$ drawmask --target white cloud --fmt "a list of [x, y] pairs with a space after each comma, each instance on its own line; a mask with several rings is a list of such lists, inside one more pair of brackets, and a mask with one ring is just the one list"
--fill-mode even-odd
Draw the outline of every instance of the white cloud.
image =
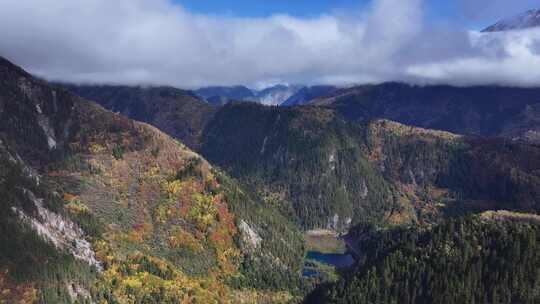
[[392, 81], [432, 82], [458, 84], [485, 84], [540, 85], [539, 53], [540, 37], [536, 31], [490, 35], [468, 32], [459, 28], [439, 28], [424, 23], [423, 0], [375, 0], [367, 11], [323, 15], [316, 18], [299, 18], [283, 15], [260, 18], [242, 18], [193, 14], [166, 0], [0, 0], [0, 54], [40, 76], [53, 80], [82, 82], [172, 85], [182, 87], [214, 85], [246, 84], [251, 85], [276, 82], [299, 83], [354, 83]]
[[408, 68], [407, 73], [420, 79], [427, 79], [440, 83], [449, 82], [459, 85], [468, 85], [497, 84], [521, 86], [540, 86], [540, 60], [538, 44], [540, 40], [540, 29], [527, 30], [503, 33], [486, 33], [470, 32], [469, 36], [472, 48], [479, 52], [475, 55], [449, 60], [443, 60], [432, 63], [419, 63]]

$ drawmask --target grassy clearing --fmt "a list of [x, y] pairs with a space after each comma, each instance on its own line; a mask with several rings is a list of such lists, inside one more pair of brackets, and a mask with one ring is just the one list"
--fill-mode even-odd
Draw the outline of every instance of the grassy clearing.
[[337, 233], [333, 231], [321, 230], [312, 230], [305, 233], [306, 247], [307, 251], [314, 251], [323, 253], [328, 254], [342, 254], [346, 252], [346, 247], [344, 242], [338, 237]]

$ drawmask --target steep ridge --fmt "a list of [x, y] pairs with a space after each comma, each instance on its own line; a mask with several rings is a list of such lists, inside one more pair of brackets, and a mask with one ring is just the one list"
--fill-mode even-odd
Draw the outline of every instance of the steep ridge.
[[349, 120], [360, 122], [381, 118], [419, 127], [447, 131], [459, 134], [491, 137], [496, 136], [503, 136], [513, 139], [523, 139], [532, 142], [540, 142], [540, 128], [537, 108], [540, 103], [540, 88], [475, 87], [467, 87], [463, 88], [448, 86], [418, 86], [396, 83], [386, 83], [379, 85], [369, 85], [340, 90], [328, 96], [315, 100], [312, 104], [330, 107], [336, 110]]
[[71, 116], [74, 106], [73, 96], [62, 90], [51, 90], [46, 83], [34, 80], [32, 76], [3, 58], [0, 57], [0, 84], [2, 88], [0, 104], [0, 133], [10, 140], [13, 147], [24, 158], [34, 163], [44, 163], [50, 160], [55, 153], [61, 151], [60, 147], [66, 143], [69, 130], [72, 126]]
[[70, 303], [79, 301], [122, 303], [129, 300], [163, 302], [214, 302], [287, 301], [301, 287], [299, 276], [303, 254], [302, 238], [295, 228], [270, 207], [257, 202], [232, 180], [214, 168], [198, 155], [153, 127], [107, 111], [97, 105], [35, 79], [3, 58], [0, 62], [0, 162], [3, 169], [0, 173], [0, 191], [2, 199], [1, 225], [2, 236], [0, 284], [7, 299], [31, 299], [41, 303]]
[[[267, 200], [284, 208], [283, 212], [303, 227], [327, 227], [345, 230], [353, 219], [353, 214], [357, 213], [358, 218], [380, 220], [385, 212], [390, 213], [391, 207], [383, 207], [389, 199], [387, 185], [369, 164], [362, 154], [357, 140], [348, 139], [352, 135], [342, 130], [355, 130], [353, 126], [335, 117], [335, 112], [306, 107], [306, 113], [302, 114], [301, 108], [279, 110], [255, 104], [241, 104], [233, 103], [217, 109], [214, 115], [208, 119], [200, 137], [201, 143], [194, 144], [201, 153], [232, 173], [239, 173], [234, 177], [242, 177], [241, 181], [246, 184], [248, 189], [254, 189]], [[274, 158], [272, 154], [285, 152], [289, 145], [295, 145], [294, 152], [299, 156], [293, 159], [298, 169], [305, 170], [303, 179], [299, 180], [288, 167], [286, 155]], [[108, 99], [108, 94], [103, 93], [115, 88], [107, 88], [100, 92], [100, 87], [92, 89], [96, 100], [103, 105], [114, 109], [115, 100]], [[266, 185], [269, 177], [275, 170], [281, 170], [276, 184]], [[348, 185], [343, 188], [335, 174], [345, 174]], [[337, 162], [330, 153], [343, 153], [341, 164]], [[291, 123], [296, 123], [296, 133], [290, 137], [289, 130]], [[350, 158], [354, 161], [354, 169], [350, 170], [345, 162]], [[284, 124], [274, 123], [282, 111]], [[310, 125], [309, 133], [303, 134], [301, 128], [307, 127], [306, 123]], [[316, 150], [310, 157], [306, 153], [308, 147]], [[363, 202], [356, 204], [362, 207], [352, 208], [352, 200]], [[319, 178], [321, 170], [329, 172], [324, 178]], [[367, 191], [368, 183], [373, 190], [382, 187], [380, 191]], [[361, 211], [367, 208], [379, 215], [370, 217], [371, 211]], [[188, 116], [180, 119], [189, 122], [190, 113], [183, 113]], [[177, 99], [178, 107], [182, 107], [182, 99]], [[336, 125], [335, 129], [329, 129], [328, 125]], [[296, 198], [290, 204], [291, 194]], [[319, 145], [324, 153], [318, 153]], [[243, 175], [237, 171], [241, 166]], [[277, 153], [275, 149], [284, 150]], [[371, 204], [380, 206], [372, 208]], [[180, 133], [172, 131], [172, 135]], [[248, 163], [244, 167], [241, 163]], [[344, 203], [332, 203], [339, 201]]]
[[[214, 116], [208, 118], [205, 127], [201, 130], [200, 143], [193, 144], [202, 154], [216, 162], [241, 179], [248, 189], [256, 189], [266, 200], [285, 208], [284, 213], [304, 227], [328, 227], [338, 229], [345, 229], [353, 219], [352, 214], [356, 212], [360, 218], [370, 218], [371, 213], [362, 209], [368, 208], [379, 214], [372, 219], [382, 219], [389, 191], [385, 183], [363, 157], [358, 143], [348, 138], [352, 136], [343, 131], [353, 126], [343, 127], [346, 123], [335, 118], [335, 113], [307, 107], [304, 115], [299, 109], [277, 110], [254, 104], [238, 104], [234, 103], [217, 109]], [[85, 97], [94, 99], [110, 109], [117, 109], [125, 103], [120, 99], [108, 99], [112, 96], [121, 95], [107, 92], [116, 91], [114, 87], [95, 88], [75, 91], [84, 93]], [[301, 180], [290, 170], [286, 153], [294, 153], [298, 156], [293, 158], [297, 168], [305, 171]], [[281, 170], [275, 184], [267, 186], [268, 178], [277, 170]], [[345, 174], [348, 185], [342, 188], [339, 180], [335, 178], [335, 174]], [[341, 164], [330, 153], [344, 153]], [[352, 208], [351, 200], [360, 200], [362, 208]], [[354, 169], [350, 171], [345, 161], [350, 158], [354, 161]], [[178, 119], [189, 122], [191, 114], [186, 112]], [[292, 123], [296, 124], [296, 132], [293, 137], [289, 132]], [[174, 101], [178, 108], [182, 108], [183, 98], [179, 98]], [[138, 107], [131, 102], [124, 112], [128, 114], [133, 113], [129, 107]], [[176, 135], [184, 142], [183, 134], [174, 131], [170, 135]], [[142, 93], [136, 88], [132, 88], [131, 96]], [[134, 101], [152, 97], [147, 95], [133, 98]], [[373, 189], [383, 188], [379, 191], [366, 192], [368, 186]], [[305, 153], [308, 148], [316, 151], [309, 156]], [[293, 207], [289, 202], [291, 194], [295, 197]], [[322, 170], [327, 172], [326, 177], [318, 178]], [[276, 118], [283, 113], [283, 124]], [[158, 101], [139, 101], [158, 105]], [[300, 129], [310, 127], [308, 134]], [[272, 157], [276, 152], [284, 155]], [[335, 123], [335, 129], [327, 128]], [[289, 144], [295, 146], [287, 151]], [[324, 152], [319, 154], [319, 145]], [[161, 109], [165, 113], [159, 115], [165, 115], [167, 108]], [[382, 206], [372, 208], [371, 204]], [[343, 203], [327, 203], [327, 201], [338, 202]], [[321, 121], [316, 121], [320, 115]], [[141, 116], [148, 116], [142, 112]]]
[[207, 121], [217, 109], [201, 100], [191, 92], [169, 87], [145, 87], [111, 86], [69, 85], [60, 85], [70, 91], [86, 99], [97, 102], [105, 108], [135, 120], [145, 122], [157, 127], [171, 136], [182, 139], [183, 143], [192, 148], [197, 148], [197, 144], [200, 140], [200, 133]]

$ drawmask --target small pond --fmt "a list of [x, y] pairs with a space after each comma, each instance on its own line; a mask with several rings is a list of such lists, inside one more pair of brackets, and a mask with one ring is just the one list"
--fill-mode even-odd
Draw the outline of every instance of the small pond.
[[[306, 263], [309, 263], [309, 261], [316, 261], [316, 262], [332, 266], [336, 268], [341, 268], [348, 267], [353, 265], [354, 261], [353, 257], [349, 253], [340, 254], [332, 253], [330, 254], [313, 251], [309, 251], [306, 256]], [[320, 275], [318, 270], [310, 267], [306, 267], [303, 272], [304, 277], [315, 277]]]
[[315, 260], [321, 263], [332, 265], [337, 268], [341, 268], [350, 266], [354, 263], [354, 259], [351, 255], [347, 253], [341, 254], [328, 254], [317, 252], [311, 251], [307, 253], [306, 259]]

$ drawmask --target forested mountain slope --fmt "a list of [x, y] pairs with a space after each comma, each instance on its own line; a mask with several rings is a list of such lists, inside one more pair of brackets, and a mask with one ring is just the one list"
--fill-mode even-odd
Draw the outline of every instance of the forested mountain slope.
[[363, 227], [353, 231], [362, 239], [358, 264], [337, 283], [324, 286], [308, 297], [305, 303], [538, 303], [540, 299], [540, 250], [540, 218], [536, 215], [518, 214], [507, 212], [490, 212], [479, 215], [452, 220], [444, 224], [424, 231], [413, 229], [399, 229], [387, 231], [377, 231]]
[[[179, 138], [215, 160], [225, 168], [232, 170], [237, 168], [235, 161], [248, 163], [249, 167], [241, 168], [247, 175], [234, 175], [238, 177], [243, 177], [248, 189], [255, 189], [271, 202], [277, 202], [284, 208], [284, 212], [304, 227], [322, 227], [345, 228], [351, 220], [353, 212], [363, 219], [371, 218], [372, 212], [378, 213], [373, 220], [380, 220], [384, 214], [385, 205], [389, 191], [384, 181], [374, 171], [360, 153], [357, 140], [350, 140], [347, 144], [347, 134], [339, 135], [332, 132], [343, 132], [343, 126], [338, 126], [332, 130], [326, 130], [327, 124], [326, 117], [320, 122], [310, 120], [317, 115], [328, 116], [332, 122], [346, 124], [342, 121], [335, 119], [332, 112], [315, 109], [299, 118], [312, 125], [313, 138], [301, 139], [302, 132], [299, 128], [307, 127], [299, 121], [297, 134], [288, 137], [288, 125], [271, 124], [265, 123], [279, 115], [281, 111], [254, 104], [234, 105], [216, 108], [213, 116], [199, 116], [199, 109], [209, 107], [201, 100], [194, 100], [184, 91], [184, 97], [171, 99], [174, 108], [192, 109], [194, 113], [180, 112], [178, 120], [194, 129], [194, 133], [200, 133], [199, 142], [194, 142], [181, 131], [168, 131], [168, 133]], [[153, 96], [138, 88], [95, 86], [68, 87], [88, 98], [94, 99], [109, 109], [119, 110], [133, 118], [152, 117], [152, 113], [141, 104], [160, 105], [160, 99], [152, 100]], [[281, 145], [281, 149], [286, 149], [289, 142], [282, 142], [290, 137], [290, 144], [294, 145], [296, 141], [305, 141], [308, 146], [302, 145], [296, 146], [296, 152], [299, 156], [299, 166], [304, 166], [308, 172], [302, 172], [304, 177], [299, 180], [291, 170], [282, 173], [276, 185], [266, 186], [267, 180], [260, 175], [274, 174], [270, 166], [274, 167], [280, 160], [272, 158], [276, 148]], [[353, 158], [355, 168], [350, 172], [345, 158], [338, 166], [342, 167], [348, 179], [347, 189], [342, 187], [329, 168], [337, 165], [330, 158], [330, 150], [342, 151], [350, 148], [357, 151], [345, 151], [348, 157]], [[267, 139], [269, 152], [261, 154], [262, 143], [267, 135], [275, 132], [280, 132], [274, 137]], [[299, 110], [284, 110], [284, 121], [288, 124]], [[268, 158], [270, 162], [267, 167], [256, 167], [261, 155]], [[352, 208], [349, 195], [363, 202], [361, 208]], [[205, 117], [206, 121], [200, 130], [200, 124], [193, 123], [192, 117]], [[169, 115], [168, 107], [160, 108], [156, 107], [162, 117]], [[380, 191], [366, 192], [367, 182], [374, 188], [382, 187]], [[331, 173], [328, 177], [319, 179], [320, 170], [327, 170]], [[303, 158], [307, 148], [314, 148], [311, 158]], [[161, 130], [169, 130], [174, 127], [175, 122], [171, 121]], [[335, 142], [348, 148], [331, 147], [326, 144]], [[288, 202], [291, 198], [289, 192], [294, 191], [293, 206]], [[199, 104], [192, 107], [184, 104]], [[361, 175], [365, 175], [364, 179], [357, 179]], [[319, 153], [318, 149], [324, 150], [323, 154]], [[159, 91], [159, 88], [146, 90]], [[254, 145], [249, 144], [251, 140], [255, 141]], [[275, 126], [281, 129], [273, 130]]]
[[278, 197], [291, 204], [294, 214], [304, 228], [343, 228], [349, 224], [367, 221], [394, 224], [429, 221], [463, 212], [494, 208], [505, 208], [538, 212], [540, 205], [540, 180], [538, 176], [540, 149], [534, 146], [495, 139], [491, 140], [473, 139], [444, 132], [415, 128], [384, 120], [377, 120], [364, 124], [349, 123], [331, 110], [318, 107], [267, 108], [251, 104], [233, 104], [224, 107], [207, 126], [201, 152], [209, 159], [268, 197]]
[[418, 127], [447, 131], [459, 134], [492, 137], [501, 137], [526, 140], [534, 143], [540, 141], [540, 88], [517, 88], [492, 86], [472, 87], [432, 86], [419, 86], [397, 83], [385, 83], [378, 85], [368, 85], [339, 90], [326, 97], [314, 100], [313, 104], [331, 107], [339, 112], [350, 121], [364, 122], [374, 119], [387, 119]]
[[2, 300], [24, 299], [45, 303], [97, 302], [120, 303], [160, 303], [195, 302], [206, 303], [273, 301], [289, 301], [301, 285], [299, 277], [304, 250], [301, 234], [272, 208], [258, 202], [232, 180], [214, 168], [198, 155], [153, 127], [110, 112], [61, 89], [52, 88], [5, 60], [0, 59], [0, 163], [3, 169], [0, 173], [1, 214], [0, 283]]
[[[267, 107], [251, 103], [233, 102], [215, 109], [204, 121], [195, 145], [203, 156], [236, 178], [248, 191], [244, 195], [263, 198], [255, 203], [277, 209], [300, 229], [325, 228], [346, 231], [353, 227], [347, 240], [359, 257], [358, 265], [335, 285], [324, 285], [305, 301], [340, 303], [397, 303], [403, 301], [410, 303], [515, 302], [533, 303], [537, 301], [537, 273], [523, 268], [522, 260], [534, 265], [540, 264], [535, 255], [537, 226], [530, 221], [534, 216], [520, 216], [497, 213], [488, 213], [478, 217], [483, 211], [504, 209], [523, 212], [540, 213], [540, 148], [522, 141], [467, 136], [410, 126], [383, 119], [344, 117], [348, 112], [332, 103], [320, 106]], [[297, 286], [288, 272], [275, 273], [275, 265], [256, 264], [261, 260], [249, 259], [243, 269], [244, 279], [231, 279], [232, 286], [246, 286], [247, 279], [279, 290], [280, 284]], [[492, 113], [498, 112], [502, 122], [505, 114], [514, 113], [520, 118], [520, 111], [499, 112], [486, 103], [471, 112], [482, 117], [480, 122], [471, 121], [462, 126], [443, 110], [439, 116], [434, 115], [435, 121], [489, 133], [495, 122]], [[294, 251], [279, 247], [281, 237], [271, 238], [275, 254], [284, 257]], [[276, 221], [269, 227], [283, 227], [272, 235], [294, 230], [289, 226], [280, 226], [287, 221]], [[289, 270], [297, 268], [298, 255], [291, 255]], [[232, 212], [238, 214], [253, 208], [241, 205]], [[242, 238], [247, 243], [257, 247], [258, 238]], [[253, 226], [240, 223], [236, 228], [249, 232]], [[420, 118], [433, 114], [428, 104]], [[271, 275], [254, 280], [260, 270]], [[510, 253], [514, 245], [524, 249], [516, 253]], [[518, 273], [513, 282], [509, 277], [509, 273]], [[491, 277], [490, 269], [494, 269], [499, 274]], [[281, 219], [274, 213], [269, 219]]]
[[[493, 208], [501, 208], [529, 211], [537, 211], [539, 202], [538, 147], [516, 142], [507, 142], [502, 139], [485, 139], [461, 136], [443, 132], [410, 127], [389, 121], [368, 119], [355, 122], [344, 120], [337, 105], [272, 108], [250, 103], [232, 103], [216, 109], [212, 116], [208, 116], [200, 137], [201, 142], [195, 144], [204, 156], [241, 181], [247, 188], [279, 206], [284, 214], [305, 229], [314, 228], [331, 228], [344, 231], [352, 224], [366, 221], [384, 224], [399, 224], [415, 222], [433, 222], [442, 217]], [[489, 111], [495, 111], [487, 102], [482, 106], [490, 109], [485, 116], [488, 125], [495, 124]], [[432, 111], [426, 98], [424, 110], [418, 113], [418, 117], [427, 117]], [[390, 97], [395, 86], [405, 91], [422, 89], [388, 84]], [[535, 90], [520, 90], [521, 94], [534, 96]], [[422, 106], [417, 103], [408, 110]], [[473, 98], [461, 92], [461, 97]], [[182, 121], [189, 121], [189, 112], [186, 118]], [[449, 118], [444, 114], [440, 120]]]
[[395, 204], [392, 198], [392, 187], [368, 160], [362, 149], [361, 128], [340, 119], [332, 111], [311, 107], [285, 108], [270, 108], [248, 103], [230, 104], [221, 109], [204, 131], [201, 153], [254, 189], [271, 200], [277, 199], [282, 201], [282, 208], [304, 228], [323, 228], [344, 229], [354, 220], [381, 220], [386, 212], [390, 212]]

